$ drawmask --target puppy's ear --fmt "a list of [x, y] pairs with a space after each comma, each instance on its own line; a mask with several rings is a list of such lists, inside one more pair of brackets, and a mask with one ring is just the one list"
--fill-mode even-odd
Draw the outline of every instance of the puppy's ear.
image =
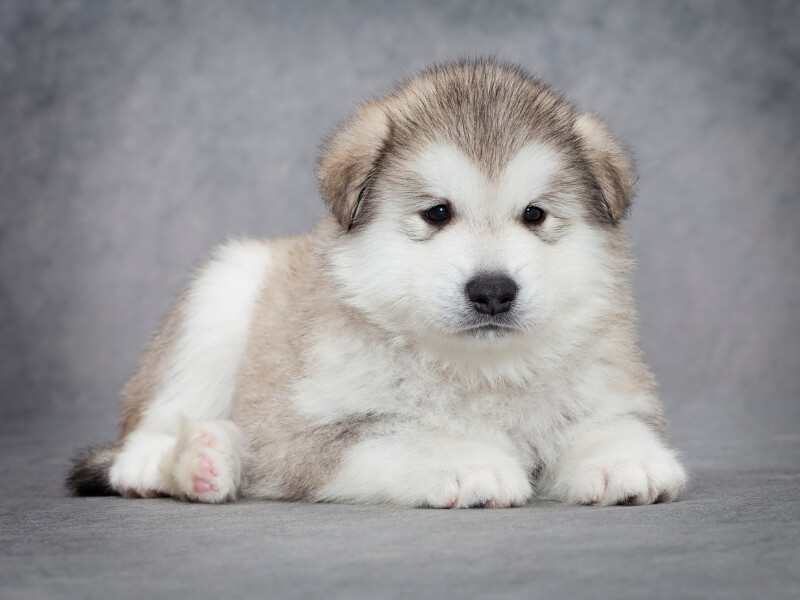
[[626, 217], [633, 197], [636, 180], [632, 158], [621, 144], [609, 131], [605, 123], [593, 114], [583, 113], [576, 119], [574, 129], [581, 142], [583, 154], [603, 196], [602, 209], [608, 219], [616, 224]]
[[369, 180], [383, 152], [390, 135], [390, 122], [382, 100], [377, 100], [360, 106], [355, 114], [327, 140], [317, 165], [316, 174], [324, 200], [342, 227], [348, 230], [363, 217], [364, 197], [368, 190]]

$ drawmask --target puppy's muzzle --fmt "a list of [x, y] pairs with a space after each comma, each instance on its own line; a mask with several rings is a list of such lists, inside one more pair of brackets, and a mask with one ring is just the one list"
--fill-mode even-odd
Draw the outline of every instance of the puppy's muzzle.
[[517, 293], [517, 284], [510, 278], [501, 274], [478, 275], [466, 283], [465, 290], [466, 294], [474, 309], [479, 313], [492, 315], [508, 312], [511, 308]]

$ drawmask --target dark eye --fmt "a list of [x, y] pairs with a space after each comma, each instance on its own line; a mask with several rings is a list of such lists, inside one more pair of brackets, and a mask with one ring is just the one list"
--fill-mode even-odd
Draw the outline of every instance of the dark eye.
[[542, 209], [536, 206], [532, 205], [526, 208], [524, 214], [524, 222], [532, 224], [538, 224], [542, 222], [545, 218], [546, 214]]
[[425, 219], [432, 223], [442, 224], [450, 219], [450, 211], [447, 205], [440, 204], [427, 209], [423, 214]]

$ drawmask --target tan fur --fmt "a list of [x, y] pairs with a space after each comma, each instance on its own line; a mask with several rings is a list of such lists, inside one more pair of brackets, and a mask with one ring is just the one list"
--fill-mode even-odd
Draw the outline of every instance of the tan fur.
[[[318, 165], [317, 174], [324, 199], [342, 226], [349, 227], [368, 218], [371, 179], [392, 168], [391, 156], [414, 152], [425, 140], [455, 143], [490, 174], [498, 173], [525, 143], [535, 139], [544, 140], [565, 154], [569, 161], [562, 178], [564, 185], [595, 185], [598, 193], [589, 211], [597, 220], [618, 222], [626, 216], [632, 197], [635, 180], [632, 161], [625, 149], [610, 133], [602, 121], [588, 113], [580, 114], [577, 109], [549, 88], [518, 69], [508, 66], [500, 68], [492, 60], [446, 64], [407, 81], [392, 93], [361, 105], [354, 115], [328, 140]], [[588, 164], [590, 173], [585, 173], [584, 164]]]
[[574, 127], [580, 138], [585, 151], [585, 156], [602, 191], [612, 217], [617, 221], [622, 220], [627, 214], [634, 191], [635, 179], [631, 157], [609, 131], [607, 126], [595, 115], [584, 113], [576, 119]]
[[[318, 426], [297, 414], [290, 401], [290, 385], [304, 376], [308, 370], [309, 350], [320, 336], [342, 335], [349, 329], [359, 327], [350, 310], [335, 300], [335, 293], [320, 267], [323, 263], [322, 248], [334, 224], [320, 227], [316, 235], [272, 241], [270, 249], [278, 267], [258, 301], [251, 340], [242, 363], [232, 419], [243, 428], [250, 456], [245, 470], [249, 474], [245, 494], [268, 497], [277, 484], [285, 496], [294, 499], [309, 499], [327, 480], [335, 469], [342, 452], [359, 438], [363, 430], [371, 425], [370, 418]], [[270, 289], [277, 284], [284, 293], [277, 295]]]
[[320, 183], [322, 194], [336, 218], [343, 227], [349, 227], [355, 216], [355, 206], [360, 194], [368, 182], [369, 175], [379, 159], [382, 146], [389, 134], [389, 124], [387, 116], [381, 101], [361, 105], [353, 117], [339, 129], [335, 135], [327, 142], [327, 150], [322, 156], [317, 167], [317, 177]]

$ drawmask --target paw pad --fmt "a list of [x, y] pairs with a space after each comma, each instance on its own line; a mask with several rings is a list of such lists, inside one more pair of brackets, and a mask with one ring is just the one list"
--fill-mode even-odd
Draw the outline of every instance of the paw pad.
[[202, 446], [211, 447], [216, 446], [217, 441], [215, 436], [207, 431], [199, 436], [199, 441]]
[[212, 503], [224, 502], [235, 498], [239, 487], [241, 468], [241, 460], [237, 432], [232, 429], [232, 424], [223, 425], [219, 422], [207, 422], [202, 424], [192, 423], [186, 425], [176, 448], [173, 474], [177, 495], [193, 501]]
[[217, 471], [211, 459], [204, 454], [200, 454], [197, 460], [199, 466], [202, 471], [211, 475], [215, 476], [217, 475]]
[[216, 490], [216, 486], [215, 486], [210, 482], [203, 479], [198, 478], [194, 478], [193, 483], [193, 487], [195, 492], [200, 493], [206, 493], [211, 492]]

